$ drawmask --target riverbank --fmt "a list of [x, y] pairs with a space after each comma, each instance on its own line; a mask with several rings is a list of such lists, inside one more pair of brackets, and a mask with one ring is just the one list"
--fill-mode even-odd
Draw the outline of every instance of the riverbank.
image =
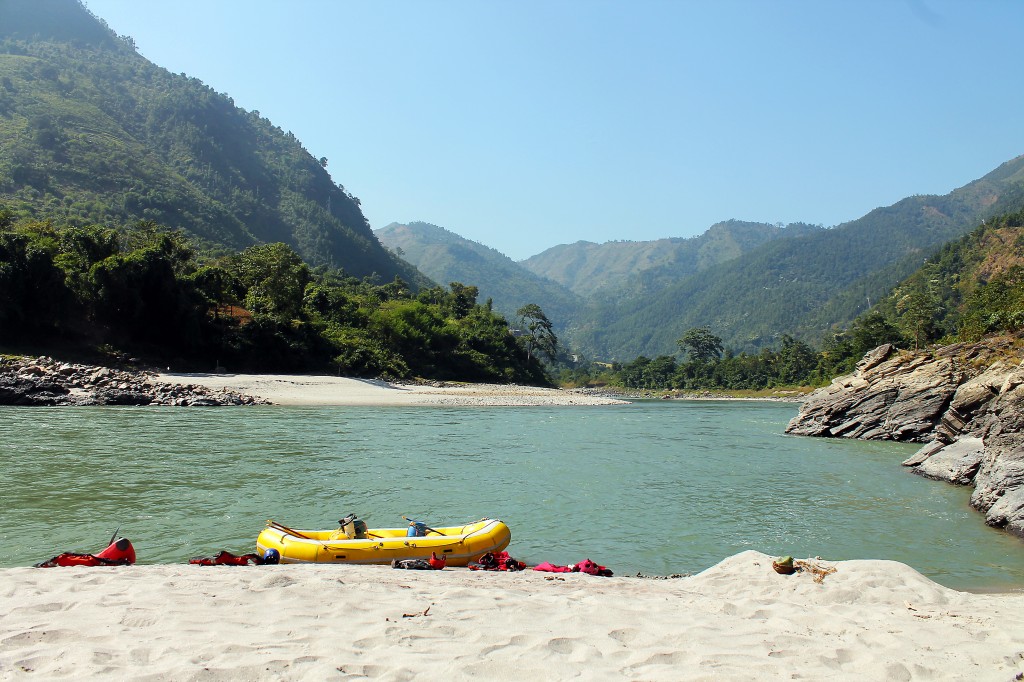
[[50, 357], [0, 356], [0, 405], [29, 406], [159, 405], [188, 407], [263, 404], [264, 400], [227, 389], [211, 389], [194, 383], [158, 382], [149, 373], [142, 371], [60, 361]]
[[567, 389], [501, 384], [476, 384], [457, 382], [397, 382], [326, 375], [191, 373], [150, 371], [66, 362], [49, 357], [0, 356], [0, 405], [34, 405], [38, 406], [133, 405], [206, 406], [265, 404], [324, 406], [412, 406], [416, 405], [485, 406], [519, 406], [620, 405], [635, 400], [740, 400], [800, 402], [810, 389], [767, 389], [760, 391], [658, 391], [612, 388], [583, 388]]
[[814, 562], [836, 570], [817, 582], [812, 571], [784, 577], [771, 570], [771, 557], [747, 550], [695, 576], [681, 579], [601, 578], [581, 574], [487, 573], [448, 569], [439, 572], [401, 571], [381, 566], [327, 566], [207, 567], [172, 565], [82, 569], [4, 569], [0, 594], [6, 615], [0, 622], [0, 677], [5, 679], [117, 677], [172, 679], [332, 679], [373, 678], [494, 679], [515, 677], [666, 680], [715, 679], [958, 679], [1007, 681], [1024, 672], [1024, 594], [969, 594], [942, 588], [901, 563], [878, 561]]
[[158, 372], [65, 362], [49, 357], [0, 356], [0, 405], [37, 406], [82, 406], [95, 405], [212, 406], [265, 404], [327, 406], [410, 406], [414, 405], [493, 406], [520, 406], [621, 405], [629, 402], [609, 395], [531, 386], [442, 382], [401, 383], [323, 375], [197, 373]]
[[155, 381], [166, 384], [199, 385], [213, 391], [225, 391], [250, 395], [278, 405], [397, 406], [438, 405], [463, 406], [522, 406], [623, 405], [628, 401], [606, 395], [593, 395], [582, 392], [540, 387], [497, 384], [468, 384], [443, 382], [421, 383], [394, 383], [370, 379], [361, 379], [323, 375], [162, 373], [154, 376]]
[[616, 397], [620, 399], [639, 400], [689, 400], [698, 401], [739, 400], [800, 403], [815, 390], [812, 386], [787, 388], [761, 389], [710, 390], [706, 389], [696, 390], [658, 390], [615, 388], [606, 387], [598, 388], [593, 387], [573, 389], [573, 392], [594, 396]]
[[219, 391], [223, 390], [256, 396], [271, 403], [286, 405], [479, 405], [483, 406], [572, 405], [619, 405], [635, 400], [734, 400], [800, 402], [813, 390], [808, 387], [796, 389], [767, 389], [760, 391], [658, 391], [612, 388], [583, 388], [565, 389], [499, 384], [476, 384], [449, 382], [408, 383], [318, 375], [173, 373], [156, 374], [153, 379], [163, 383], [184, 385], [193, 384]]

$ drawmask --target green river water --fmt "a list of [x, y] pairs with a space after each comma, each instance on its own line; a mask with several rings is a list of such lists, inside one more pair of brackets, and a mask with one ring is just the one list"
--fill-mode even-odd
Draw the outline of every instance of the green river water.
[[451, 525], [487, 516], [506, 520], [514, 535], [508, 552], [526, 562], [574, 563], [588, 557], [622, 575], [698, 572], [743, 549], [826, 559], [889, 559], [904, 562], [944, 585], [960, 589], [1018, 589], [1024, 586], [1024, 542], [984, 526], [982, 515], [968, 507], [970, 490], [921, 479], [899, 465], [917, 446], [785, 436], [782, 430], [798, 408], [785, 403], [642, 401], [624, 407], [462, 407], [0, 408], [0, 566], [26, 566], [65, 551], [99, 551], [117, 527], [135, 544], [140, 563], [178, 562], [226, 549], [239, 553], [254, 551], [255, 538], [269, 517], [295, 528], [331, 528], [345, 513], [357, 513], [373, 527], [403, 526], [402, 515], [421, 518], [432, 525]]

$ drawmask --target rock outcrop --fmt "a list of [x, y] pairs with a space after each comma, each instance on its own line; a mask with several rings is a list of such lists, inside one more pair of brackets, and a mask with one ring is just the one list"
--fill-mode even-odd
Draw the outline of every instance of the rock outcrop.
[[1020, 338], [1002, 338], [974, 344], [960, 343], [919, 352], [899, 351], [887, 344], [866, 354], [853, 374], [835, 379], [831, 385], [810, 395], [785, 431], [798, 435], [887, 440], [924, 443], [923, 447], [903, 464], [922, 476], [960, 485], [974, 485], [971, 505], [986, 515], [986, 523], [1024, 537], [1024, 367]]
[[180, 406], [212, 406], [266, 404], [263, 399], [228, 391], [214, 391], [198, 385], [183, 386], [153, 382], [146, 373], [95, 366], [60, 362], [47, 357], [33, 358], [0, 359], [0, 405], [45, 406], [70, 405], [157, 405]]

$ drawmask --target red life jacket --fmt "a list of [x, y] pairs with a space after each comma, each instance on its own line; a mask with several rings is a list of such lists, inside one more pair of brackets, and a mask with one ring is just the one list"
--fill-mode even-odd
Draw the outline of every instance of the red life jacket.
[[526, 569], [526, 563], [513, 559], [507, 552], [503, 551], [497, 554], [489, 552], [482, 555], [475, 564], [470, 564], [468, 567], [472, 570], [505, 571], [520, 571]]
[[599, 565], [588, 558], [580, 562], [574, 566], [572, 570], [594, 575], [609, 577], [613, 575], [612, 571], [604, 566]]
[[548, 562], [544, 562], [534, 567], [534, 570], [559, 573], [576, 572], [581, 572], [593, 575], [609, 577], [613, 576], [612, 570], [597, 564], [588, 558], [576, 564], [568, 566], [557, 566]]
[[253, 553], [242, 555], [236, 555], [225, 550], [223, 550], [213, 557], [194, 557], [189, 560], [189, 564], [201, 565], [205, 566], [218, 565], [242, 566], [249, 565], [259, 565], [263, 563], [262, 559], [257, 554]]
[[442, 555], [439, 559], [435, 552], [432, 552], [431, 557], [428, 561], [432, 569], [439, 570], [444, 569], [446, 565], [446, 555]]

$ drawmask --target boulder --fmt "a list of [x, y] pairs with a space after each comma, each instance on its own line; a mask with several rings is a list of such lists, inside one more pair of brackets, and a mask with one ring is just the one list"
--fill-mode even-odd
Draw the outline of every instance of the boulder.
[[918, 357], [896, 354], [887, 344], [869, 353], [853, 375], [838, 378], [829, 386], [811, 394], [803, 404], [798, 415], [787, 426], [786, 432], [797, 435], [831, 436], [925, 442], [931, 440], [931, 433], [940, 422], [956, 390], [958, 371], [950, 359], [942, 358], [934, 362], [923, 362]]
[[250, 404], [266, 404], [263, 400], [228, 392], [214, 393], [202, 386], [194, 385], [184, 387], [155, 383], [145, 373], [57, 362], [50, 358], [38, 358], [33, 360], [0, 358], [0, 405], [154, 405], [209, 406]]
[[916, 466], [915, 472], [925, 477], [961, 485], [968, 485], [972, 483], [981, 466], [985, 453], [984, 441], [980, 437], [964, 436], [933, 451], [918, 464], [907, 464], [915, 458], [905, 461], [903, 465]]

